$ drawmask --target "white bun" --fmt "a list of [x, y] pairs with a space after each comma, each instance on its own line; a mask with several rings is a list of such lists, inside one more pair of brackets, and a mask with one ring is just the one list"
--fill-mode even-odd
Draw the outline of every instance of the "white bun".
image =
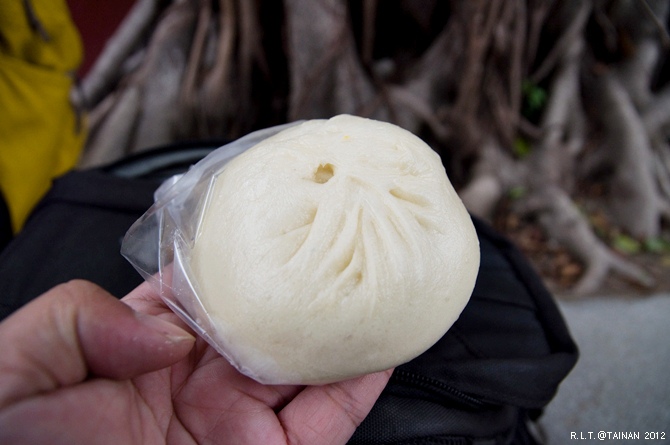
[[394, 125], [344, 114], [328, 120], [309, 120], [261, 142], [227, 164], [213, 182], [190, 261], [196, 291], [215, 331], [210, 334], [239, 369], [264, 384], [322, 384], [393, 367], [420, 355], [442, 337], [460, 315], [473, 290], [479, 266], [479, 243], [470, 217], [450, 183], [438, 155], [416, 136]]

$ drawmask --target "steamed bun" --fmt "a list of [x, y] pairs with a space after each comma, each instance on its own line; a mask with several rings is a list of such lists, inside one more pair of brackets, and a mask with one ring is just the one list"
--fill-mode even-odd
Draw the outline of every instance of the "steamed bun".
[[261, 142], [228, 163], [213, 180], [189, 262], [196, 291], [212, 324], [212, 335], [236, 367], [260, 382], [274, 384], [322, 384], [393, 367], [420, 355], [442, 337], [458, 317], [471, 296], [479, 265], [479, 245], [472, 221], [448, 179], [438, 155], [416, 136], [394, 125], [343, 114], [328, 120], [313, 120], [291, 127]]

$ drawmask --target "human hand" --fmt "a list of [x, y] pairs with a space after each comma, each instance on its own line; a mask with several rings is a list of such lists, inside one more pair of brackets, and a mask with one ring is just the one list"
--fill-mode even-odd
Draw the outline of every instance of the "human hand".
[[347, 381], [323, 386], [266, 386], [242, 375], [202, 339], [193, 337], [187, 326], [166, 307], [148, 284], [142, 284], [120, 302], [92, 283], [75, 281], [54, 288], [0, 323], [0, 343], [4, 346], [0, 355], [0, 443], [24, 444], [229, 444], [341, 444], [346, 442], [369, 411], [390, 377], [391, 371], [376, 373]]

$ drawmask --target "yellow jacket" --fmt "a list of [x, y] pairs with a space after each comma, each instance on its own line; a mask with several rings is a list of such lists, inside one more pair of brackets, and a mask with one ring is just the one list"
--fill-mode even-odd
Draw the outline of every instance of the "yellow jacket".
[[83, 52], [80, 37], [73, 23], [65, 0], [0, 0], [0, 188], [9, 209], [14, 232], [20, 230], [32, 208], [48, 189], [53, 178], [64, 173], [76, 164], [84, 141], [85, 133], [69, 101], [69, 93], [73, 83], [74, 72], [81, 62]]

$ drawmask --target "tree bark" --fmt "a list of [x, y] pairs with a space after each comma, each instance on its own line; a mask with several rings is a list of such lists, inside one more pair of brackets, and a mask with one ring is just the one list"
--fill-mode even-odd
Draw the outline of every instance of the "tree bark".
[[[422, 137], [440, 153], [450, 177], [471, 212], [490, 218], [511, 189], [522, 190], [513, 207], [519, 215], [542, 228], [550, 239], [566, 247], [587, 270], [575, 290], [594, 291], [611, 272], [645, 285], [652, 283], [649, 275], [610, 250], [606, 239], [596, 236], [585, 213], [594, 207], [605, 210], [616, 229], [641, 240], [662, 235], [662, 220], [670, 217], [670, 80], [663, 59], [670, 45], [667, 28], [670, 3], [666, 0], [449, 0], [400, 0], [351, 2], [346, 0], [287, 0], [273, 5], [255, 0], [140, 0], [78, 91], [73, 92], [73, 100], [90, 111], [90, 136], [81, 166], [96, 165], [160, 143], [217, 137], [232, 139], [270, 124], [350, 113], [393, 122]], [[575, 204], [587, 200], [579, 186], [596, 181], [606, 186], [607, 196], [586, 209]], [[263, 8], [271, 8], [284, 22], [268, 30], [261, 27], [270, 23]]]

